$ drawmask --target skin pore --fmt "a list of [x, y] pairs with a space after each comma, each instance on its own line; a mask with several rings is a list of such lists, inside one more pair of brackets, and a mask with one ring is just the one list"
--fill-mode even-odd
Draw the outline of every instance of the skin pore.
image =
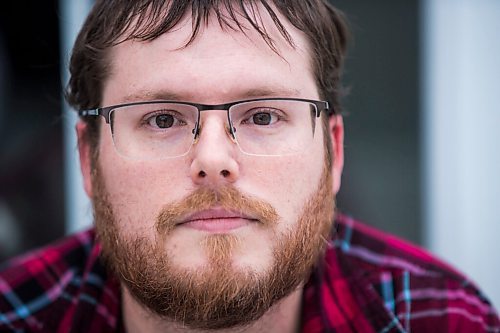
[[[243, 154], [226, 133], [227, 120], [225, 110], [203, 113], [201, 137], [186, 156], [155, 161], [140, 161], [123, 158], [115, 151], [109, 126], [102, 124], [96, 164], [92, 162], [90, 147], [83, 140], [86, 125], [78, 124], [79, 146], [86, 191], [93, 200], [97, 232], [108, 264], [123, 281], [123, 309], [125, 325], [129, 332], [182, 331], [241, 329], [247, 332], [292, 332], [297, 330], [300, 307], [302, 288], [314, 264], [321, 254], [332, 223], [334, 195], [338, 190], [343, 161], [342, 144], [343, 127], [340, 116], [332, 116], [329, 127], [317, 126], [312, 147], [301, 154], [275, 157], [257, 157]], [[150, 42], [127, 41], [114, 47], [110, 53], [111, 73], [104, 86], [103, 105], [158, 99], [171, 99], [214, 104], [255, 97], [292, 97], [320, 99], [310, 65], [307, 42], [302, 34], [282, 19], [296, 46], [292, 48], [275, 29], [268, 16], [262, 15], [263, 24], [276, 41], [277, 54], [250, 28], [247, 33], [225, 30], [210, 20], [193, 43], [183, 49], [191, 31], [190, 18], [180, 22], [178, 28]], [[208, 209], [236, 210], [242, 214], [243, 226], [223, 233], [212, 233], [174, 225], [168, 217], [197, 210]], [[332, 135], [333, 164], [326, 159], [325, 135]]]

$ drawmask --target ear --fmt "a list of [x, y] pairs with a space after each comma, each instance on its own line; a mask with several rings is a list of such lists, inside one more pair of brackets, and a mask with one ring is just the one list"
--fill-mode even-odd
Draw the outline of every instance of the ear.
[[344, 161], [344, 129], [343, 120], [342, 116], [338, 115], [331, 115], [329, 121], [329, 135], [331, 135], [332, 151], [332, 155], [333, 160], [332, 167], [332, 183], [334, 193], [337, 194], [340, 188], [341, 182], [341, 177], [343, 169]]
[[77, 138], [81, 172], [83, 177], [84, 189], [90, 199], [93, 195], [92, 188], [92, 151], [89, 143], [86, 139], [88, 130], [86, 123], [80, 120], [76, 125]]

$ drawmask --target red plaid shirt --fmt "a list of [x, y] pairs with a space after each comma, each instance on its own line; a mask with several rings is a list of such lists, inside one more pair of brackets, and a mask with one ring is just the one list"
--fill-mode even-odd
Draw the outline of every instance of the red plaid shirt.
[[[330, 242], [324, 262], [319, 263], [304, 291], [302, 322], [302, 332], [364, 332], [500, 332], [500, 324], [498, 314], [481, 292], [465, 277], [420, 249], [396, 238], [382, 233], [344, 216], [338, 216], [335, 235]], [[94, 232], [90, 230], [73, 236], [57, 244], [12, 260], [0, 266], [0, 332], [122, 332], [120, 284], [117, 279], [107, 273], [99, 259], [100, 248], [94, 238]]]

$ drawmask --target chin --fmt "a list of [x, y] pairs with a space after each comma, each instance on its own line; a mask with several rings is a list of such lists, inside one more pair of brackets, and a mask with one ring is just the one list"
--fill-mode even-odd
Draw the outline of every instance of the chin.
[[221, 269], [236, 273], [249, 274], [263, 274], [269, 270], [273, 263], [273, 256], [272, 245], [261, 242], [256, 242], [249, 239], [236, 236], [233, 234], [212, 234], [200, 239], [195, 246], [184, 246], [182, 250], [178, 247], [174, 246], [174, 250], [167, 250], [166, 255], [170, 257], [173, 266], [185, 271], [199, 270], [208, 271]]

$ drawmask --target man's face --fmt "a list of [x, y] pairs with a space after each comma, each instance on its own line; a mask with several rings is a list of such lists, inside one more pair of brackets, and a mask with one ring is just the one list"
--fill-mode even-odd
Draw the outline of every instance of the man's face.
[[[93, 198], [97, 230], [102, 240], [104, 252], [115, 269], [128, 280], [141, 280], [126, 284], [134, 297], [155, 312], [173, 319], [186, 318], [188, 312], [201, 312], [193, 315], [191, 321], [214, 322], [215, 317], [232, 316], [223, 303], [243, 304], [246, 297], [249, 309], [263, 298], [262, 308], [245, 320], [242, 312], [245, 308], [233, 309], [242, 319], [224, 323], [212, 324], [212, 328], [241, 324], [255, 319], [275, 301], [289, 293], [304, 280], [320, 253], [329, 229], [333, 212], [333, 182], [338, 185], [341, 163], [333, 163], [333, 178], [325, 160], [325, 131], [318, 118], [312, 145], [301, 154], [263, 157], [244, 154], [226, 133], [227, 116], [225, 111], [209, 111], [202, 114], [200, 138], [186, 156], [152, 161], [141, 161], [124, 158], [116, 152], [109, 126], [103, 124], [101, 128], [97, 168], [91, 176], [89, 155], [81, 152], [87, 192]], [[183, 48], [191, 33], [191, 21], [185, 20], [175, 29], [150, 42], [127, 41], [113, 48], [110, 53], [111, 73], [104, 86], [103, 105], [160, 99], [173, 99], [209, 104], [220, 104], [243, 99], [265, 97], [289, 97], [320, 99], [310, 65], [310, 55], [305, 36], [283, 20], [296, 45], [293, 49], [281, 36], [267, 16], [263, 16], [265, 26], [275, 40], [279, 55], [273, 52], [253, 29], [247, 30], [247, 36], [210, 22], [190, 46]], [[161, 290], [190, 289], [195, 291], [179, 290], [164, 296], [178, 301], [190, 297], [222, 302], [221, 306], [203, 307], [202, 301], [188, 300], [190, 308], [169, 310], [173, 305], [161, 301]], [[282, 279], [281, 274], [290, 276], [288, 283], [278, 283]], [[197, 221], [183, 222], [194, 213]], [[267, 293], [261, 289], [267, 286], [276, 290]], [[191, 322], [191, 326], [210, 327]]]

